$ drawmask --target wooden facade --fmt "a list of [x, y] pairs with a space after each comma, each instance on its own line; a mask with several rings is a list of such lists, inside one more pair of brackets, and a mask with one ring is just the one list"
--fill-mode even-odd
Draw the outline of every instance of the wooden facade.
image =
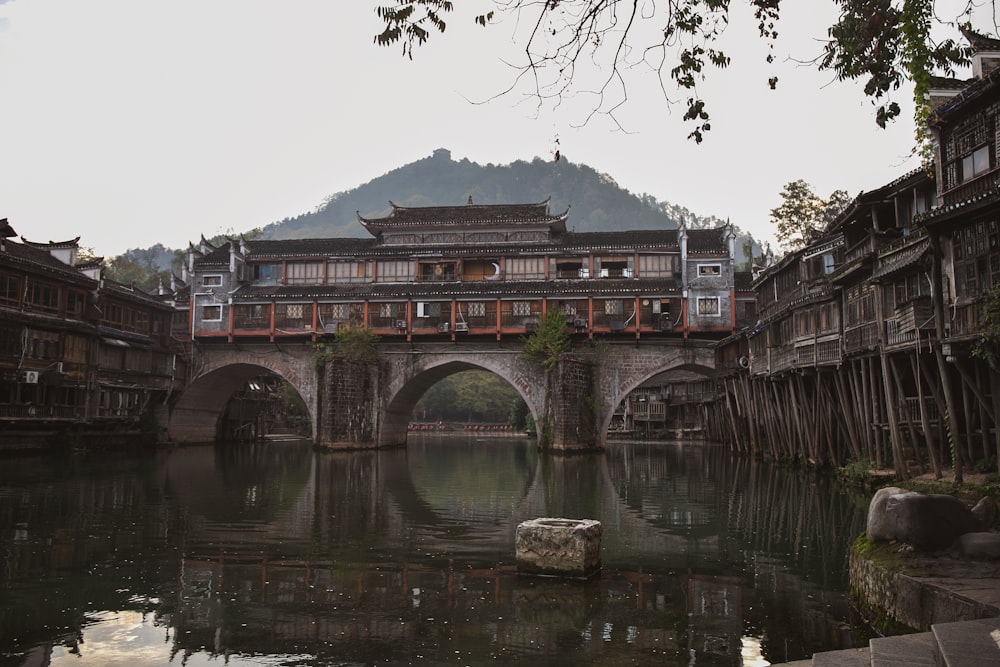
[[[953, 466], [957, 477], [972, 466], [996, 469], [1000, 451], [1000, 378], [996, 367], [974, 357], [988, 293], [1000, 289], [1000, 71], [980, 68], [983, 77], [943, 98], [930, 120], [936, 147], [936, 169], [920, 169], [874, 191], [858, 195], [822, 235], [761, 274], [755, 282], [760, 322], [719, 346], [721, 394], [706, 407], [713, 434], [738, 450], [826, 465], [840, 465], [854, 459], [893, 469], [902, 477]], [[977, 39], [980, 59], [1000, 53], [1000, 41]], [[738, 355], [743, 364], [721, 363]]]
[[736, 330], [736, 304], [746, 312], [746, 293], [738, 292], [732, 261], [735, 249], [733, 228], [577, 233], [565, 230], [568, 212], [553, 215], [546, 204], [473, 205], [409, 208], [394, 205], [386, 217], [360, 220], [372, 238], [241, 241], [233, 240], [217, 248], [204, 244], [190, 252], [190, 333], [201, 342], [319, 337], [355, 323], [380, 336], [411, 340], [418, 338], [453, 340], [470, 336], [520, 336], [533, 331], [546, 311], [557, 307], [565, 313], [570, 332], [580, 337], [709, 336], [720, 338]]
[[0, 438], [12, 441], [45, 431], [57, 439], [68, 433], [134, 433], [141, 429], [155, 436], [153, 408], [182, 386], [186, 375], [183, 358], [178, 356], [169, 336], [173, 307], [132, 287], [102, 279], [100, 261], [78, 262], [79, 239], [56, 243], [37, 243], [22, 239], [15, 242], [13, 229], [4, 221], [5, 236], [0, 245]]

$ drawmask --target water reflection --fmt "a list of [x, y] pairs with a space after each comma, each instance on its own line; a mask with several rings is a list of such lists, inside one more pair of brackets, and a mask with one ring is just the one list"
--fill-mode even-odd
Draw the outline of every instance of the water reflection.
[[[554, 664], [762, 664], [806, 657], [814, 651], [858, 645], [845, 599], [847, 542], [861, 529], [864, 509], [829, 482], [738, 458], [715, 446], [618, 443], [601, 456], [541, 457], [528, 440], [415, 437], [405, 450], [314, 454], [305, 443], [267, 443], [230, 448], [194, 447], [143, 455], [7, 460], [0, 479], [0, 665], [143, 665], [176, 664], [285, 665], [528, 662]], [[539, 516], [596, 517], [604, 524], [603, 575], [588, 582], [518, 577], [514, 570], [513, 533], [518, 522]]]

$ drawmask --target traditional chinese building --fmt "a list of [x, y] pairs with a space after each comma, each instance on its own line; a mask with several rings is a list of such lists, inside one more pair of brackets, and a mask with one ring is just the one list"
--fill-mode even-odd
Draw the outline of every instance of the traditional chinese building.
[[0, 439], [7, 446], [38, 443], [40, 435], [56, 444], [96, 435], [107, 442], [110, 434], [156, 436], [155, 412], [184, 381], [184, 363], [173, 350], [168, 332], [174, 308], [130, 286], [101, 279], [100, 259], [80, 261], [78, 240], [42, 243], [14, 240], [15, 232], [4, 219], [0, 244]]
[[1000, 450], [1000, 375], [996, 369], [1000, 351], [982, 343], [990, 304], [1000, 292], [1000, 73], [1000, 41], [966, 33], [974, 52], [972, 81], [936, 80], [931, 102], [938, 104], [928, 120], [936, 151], [933, 169], [921, 168], [875, 190], [859, 194], [819, 237], [787, 256], [756, 279], [759, 322], [721, 347], [719, 357], [747, 354], [745, 365], [720, 364], [725, 399], [714, 403], [716, 434], [738, 449], [836, 466], [850, 459], [893, 468], [902, 477], [951, 464], [958, 470], [991, 462]]
[[464, 336], [517, 336], [532, 332], [547, 309], [563, 309], [572, 332], [581, 336], [726, 336], [735, 330], [737, 296], [733, 265], [735, 234], [730, 226], [710, 230], [690, 229], [577, 233], [566, 229], [568, 211], [552, 213], [547, 203], [479, 205], [470, 202], [466, 205], [421, 207], [392, 206], [384, 217], [358, 217], [371, 238], [231, 241], [217, 248], [204, 243], [189, 253], [191, 332], [197, 340], [279, 339], [283, 337], [319, 336], [354, 322], [380, 335], [400, 338], [431, 337], [455, 340]]

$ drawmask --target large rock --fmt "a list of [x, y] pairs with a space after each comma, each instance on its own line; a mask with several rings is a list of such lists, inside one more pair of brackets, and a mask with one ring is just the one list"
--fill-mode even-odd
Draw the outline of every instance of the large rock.
[[960, 535], [949, 551], [950, 555], [958, 558], [974, 560], [1000, 560], [1000, 534], [993, 532], [971, 532]]
[[587, 519], [540, 518], [523, 522], [516, 528], [515, 543], [517, 569], [519, 573], [587, 578], [601, 570], [601, 547], [602, 527], [599, 521]]
[[947, 548], [962, 534], [981, 530], [979, 521], [965, 504], [951, 496], [940, 494], [924, 494], [905, 491], [896, 487], [888, 487], [877, 491], [869, 505], [866, 534], [870, 541], [886, 541], [897, 540], [924, 551], [935, 551]]

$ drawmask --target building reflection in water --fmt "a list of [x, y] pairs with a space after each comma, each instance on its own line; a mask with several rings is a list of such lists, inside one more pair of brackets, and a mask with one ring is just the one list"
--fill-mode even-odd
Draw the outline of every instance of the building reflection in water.
[[[551, 664], [765, 664], [858, 644], [845, 595], [847, 542], [861, 530], [864, 508], [828, 481], [732, 457], [720, 448], [700, 445], [618, 444], [599, 456], [546, 457], [528, 442], [417, 438], [403, 451], [314, 454], [307, 446], [274, 443], [225, 448], [193, 447], [153, 455], [11, 462], [0, 490], [3, 568], [0, 596], [0, 644], [13, 665], [108, 664], [196, 664], [222, 658], [230, 665], [288, 664], [542, 661]], [[513, 567], [513, 532], [519, 521], [539, 516], [597, 517], [604, 523], [603, 573], [589, 582], [517, 576]]]

